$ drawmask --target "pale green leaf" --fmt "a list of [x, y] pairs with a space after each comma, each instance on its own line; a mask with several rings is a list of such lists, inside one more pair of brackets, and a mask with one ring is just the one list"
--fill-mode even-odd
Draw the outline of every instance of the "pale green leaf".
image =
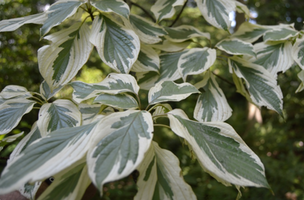
[[228, 119], [232, 114], [232, 110], [228, 103], [224, 94], [222, 90], [219, 86], [215, 79], [214, 75], [209, 71], [204, 76], [202, 81], [196, 85], [194, 86], [205, 89], [199, 97], [196, 104], [194, 112], [194, 118], [199, 121], [202, 122], [209, 122], [224, 121]]
[[286, 71], [293, 65], [294, 61], [292, 57], [292, 46], [291, 42], [287, 41], [288, 42], [280, 43], [273, 43], [267, 42], [269, 43], [258, 43], [254, 45], [254, 49], [255, 51], [257, 56], [249, 59], [251, 63], [257, 64], [262, 66], [266, 69], [275, 77], [276, 77], [278, 72], [284, 72]]
[[127, 28], [120, 24], [105, 16], [100, 16], [95, 18], [92, 25], [92, 33], [90, 38], [90, 42], [96, 46], [98, 53], [104, 63], [115, 70], [122, 73], [129, 73], [130, 69], [137, 59], [140, 49], [140, 41], [138, 37], [133, 30]]
[[75, 164], [54, 176], [54, 180], [50, 186], [39, 196], [38, 200], [53, 200], [57, 199], [64, 200], [81, 200], [87, 188], [91, 182], [89, 177], [87, 173], [87, 166], [86, 166], [84, 161]]
[[216, 50], [205, 47], [206, 48], [192, 48], [188, 51], [184, 52], [180, 57], [178, 63], [178, 69], [182, 75], [184, 81], [186, 81], [187, 76], [190, 75], [199, 74], [209, 69], [214, 63], [216, 59]]
[[102, 135], [95, 138], [94, 139], [96, 146], [92, 146], [88, 153], [87, 160], [89, 175], [92, 181], [102, 194], [102, 188], [104, 183], [120, 179], [127, 176], [134, 171], [144, 158], [146, 152], [149, 148], [153, 135], [153, 124], [151, 114], [145, 111], [129, 111], [114, 113], [103, 118], [100, 124], [102, 131]]
[[152, 13], [153, 13], [156, 18], [157, 21], [161, 21], [163, 19], [171, 18], [175, 13], [175, 7], [180, 6], [181, 6], [184, 4], [185, 0], [157, 0], [153, 6], [151, 8]]
[[0, 181], [0, 194], [4, 194], [16, 190], [24, 184], [28, 182], [33, 182], [44, 179], [56, 174], [66, 168], [72, 165], [83, 158], [86, 154], [91, 142], [91, 137], [93, 133], [99, 135], [101, 129], [95, 129], [96, 123], [86, 125], [77, 127], [59, 129], [49, 134], [45, 137], [37, 140], [22, 151], [3, 171]]
[[147, 72], [152, 71], [159, 72], [160, 65], [160, 61], [159, 56], [155, 50], [151, 47], [143, 44], [141, 44], [141, 48], [138, 57], [138, 59], [134, 64], [131, 69], [131, 71], [136, 72]]
[[91, 0], [90, 3], [96, 8], [101, 11], [106, 12], [113, 12], [122, 16], [126, 18], [128, 18], [130, 13], [130, 10], [128, 5], [122, 0]]
[[50, 103], [44, 104], [41, 108], [39, 112], [39, 116], [37, 124], [39, 128], [41, 135], [44, 136], [50, 133], [51, 132], [62, 128], [79, 126], [81, 123], [81, 114], [77, 107], [74, 103], [69, 100], [60, 99]]
[[41, 36], [43, 36], [47, 34], [50, 30], [51, 28], [60, 24], [66, 19], [70, 17], [76, 13], [79, 6], [83, 4], [84, 2], [76, 0], [71, 0], [67, 1], [59, 1], [51, 5], [49, 9], [46, 12], [47, 18], [44, 22], [43, 25], [40, 30]]
[[234, 0], [196, 0], [197, 4], [197, 5], [206, 21], [210, 23], [212, 25], [218, 28], [220, 28], [229, 31], [231, 22], [229, 20], [229, 13], [236, 10], [236, 5]]
[[137, 183], [138, 187], [138, 191], [134, 199], [139, 200], [146, 199], [144, 200], [161, 199], [189, 200], [195, 200], [196, 197], [190, 186], [184, 181], [178, 159], [173, 153], [167, 150], [160, 148], [156, 142], [153, 142], [145, 155], [145, 157], [141, 164], [138, 166], [139, 175]]
[[90, 28], [85, 24], [76, 23], [68, 28], [47, 36], [44, 38], [51, 41], [51, 45], [44, 46], [38, 50], [38, 57], [39, 69], [41, 74], [47, 83], [50, 88], [51, 94], [56, 89], [68, 83], [72, 79], [73, 79], [78, 72], [87, 61], [91, 52], [94, 46], [89, 42]]
[[293, 45], [292, 54], [294, 60], [302, 69], [303, 71], [304, 69], [304, 38], [300, 39], [297, 39], [295, 44]]
[[244, 13], [246, 19], [249, 19], [251, 14], [250, 15], [250, 11], [246, 5], [238, 1], [235, 1], [236, 5], [236, 11], [239, 13]]
[[231, 71], [233, 70], [238, 77], [244, 79], [249, 93], [250, 93], [250, 98], [252, 99], [253, 103], [259, 106], [265, 106], [269, 109], [274, 110], [282, 116], [283, 114], [282, 110], [283, 104], [282, 98], [283, 98], [282, 92], [280, 88], [277, 84], [275, 77], [272, 75], [265, 69], [261, 66], [250, 62], [244, 59], [236, 57], [234, 57], [228, 60]]
[[225, 39], [216, 44], [216, 47], [225, 52], [232, 55], [243, 55], [254, 56], [256, 55], [252, 44], [248, 42], [245, 42], [241, 40], [234, 38], [230, 39]]
[[114, 94], [116, 95], [108, 94], [101, 94], [95, 98], [94, 103], [99, 103], [116, 108], [121, 109], [133, 109], [138, 108], [138, 104], [136, 100], [133, 96], [126, 94]]
[[189, 96], [194, 93], [199, 93], [199, 92], [194, 86], [189, 83], [185, 83], [177, 84], [172, 81], [163, 81], [165, 82], [160, 82], [150, 89], [148, 95], [148, 100], [150, 105], [153, 104], [164, 102], [173, 101], [177, 102], [187, 98]]
[[162, 41], [163, 40], [159, 37], [166, 35], [167, 33], [162, 27], [137, 15], [130, 15], [129, 20], [124, 20], [125, 24], [126, 24], [132, 28], [139, 37], [142, 42], [148, 44], [154, 44]]
[[17, 126], [23, 116], [31, 111], [33, 107], [36, 102], [31, 100], [28, 100], [24, 98], [14, 98], [9, 100], [8, 100], [1, 104], [0, 105], [0, 135], [8, 133], [14, 128]]
[[136, 94], [138, 93], [139, 89], [136, 79], [132, 76], [128, 74], [122, 74], [110, 73], [104, 80], [99, 83], [93, 84], [84, 83], [79, 81], [72, 82], [71, 85], [72, 86], [74, 90], [73, 95], [73, 99], [78, 103], [96, 96], [101, 93], [114, 94], [129, 92]]
[[170, 122], [170, 126], [174, 133], [185, 139], [197, 158], [204, 170], [207, 172], [220, 182], [227, 186], [231, 184], [238, 186], [245, 186], [264, 187], [269, 188], [265, 175], [264, 166], [258, 157], [245, 143], [232, 127], [226, 123], [222, 122], [198, 122], [190, 120], [183, 111], [178, 109], [169, 112], [168, 115]]
[[192, 41], [187, 41], [180, 43], [175, 43], [169, 40], [165, 39], [160, 42], [159, 43], [150, 45], [152, 47], [156, 49], [157, 49], [168, 52], [178, 52], [183, 50], [187, 48], [191, 42]]
[[233, 34], [232, 35], [233, 38], [237, 38], [244, 41], [251, 43], [255, 42], [257, 40], [261, 37], [262, 37], [264, 33], [269, 29], [264, 26], [262, 26], [257, 24], [253, 24], [248, 22], [245, 22], [241, 24], [237, 31]]
[[194, 27], [189, 25], [180, 25], [182, 26], [174, 27], [166, 27], [165, 30], [169, 33], [165, 37], [169, 40], [173, 42], [183, 42], [190, 39], [197, 37], [203, 37], [208, 39], [209, 41], [210, 39], [210, 33], [204, 33], [200, 31]]
[[10, 19], [0, 21], [0, 32], [2, 32], [13, 31], [17, 29], [25, 24], [33, 23], [36, 24], [43, 24], [47, 17], [45, 13], [38, 13], [40, 14], [31, 15], [23, 17]]

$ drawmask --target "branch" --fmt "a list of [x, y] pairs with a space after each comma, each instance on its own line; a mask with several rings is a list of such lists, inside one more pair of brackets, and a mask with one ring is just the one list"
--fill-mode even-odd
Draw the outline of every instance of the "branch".
[[144, 8], [138, 4], [131, 1], [131, 5], [133, 5], [141, 9], [155, 24], [156, 20], [156, 19]]
[[180, 17], [185, 8], [187, 4], [188, 0], [186, 0], [186, 1], [183, 6], [181, 10], [175, 19], [169, 27], [172, 27], [177, 21]]
[[231, 82], [217, 74], [213, 72], [212, 72], [215, 76], [227, 83], [231, 85], [235, 86], [234, 83]]

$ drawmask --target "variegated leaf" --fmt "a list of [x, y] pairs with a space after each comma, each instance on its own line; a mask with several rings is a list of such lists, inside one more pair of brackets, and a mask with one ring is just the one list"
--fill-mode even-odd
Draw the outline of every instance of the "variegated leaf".
[[159, 74], [157, 72], [151, 71], [149, 72], [137, 72], [136, 75], [137, 80], [139, 85], [141, 89], [146, 90], [148, 90], [155, 85], [155, 84], [159, 78]]
[[175, 43], [169, 40], [165, 39], [163, 41], [156, 44], [149, 45], [152, 47], [156, 49], [157, 49], [167, 52], [178, 52], [183, 50], [187, 48], [191, 42], [192, 41], [187, 41], [180, 43]]
[[162, 20], [163, 19], [171, 18], [175, 13], [175, 7], [180, 6], [182, 6], [186, 0], [157, 0], [153, 6], [152, 5], [151, 10], [155, 17], [158, 22]]
[[99, 190], [101, 192], [104, 183], [120, 179], [129, 175], [133, 171], [134, 171], [144, 158], [145, 153], [149, 148], [153, 135], [153, 124], [151, 114], [145, 111], [129, 111], [114, 113], [103, 118], [100, 126], [102, 129], [102, 137], [99, 136], [93, 139], [95, 140], [97, 145], [92, 147], [88, 153], [87, 160], [89, 175], [92, 181]]
[[302, 69], [302, 71], [298, 73], [298, 77], [301, 81], [301, 82], [299, 86], [296, 91], [296, 93], [300, 92], [304, 90], [304, 72]]
[[169, 40], [173, 42], [183, 42], [190, 39], [197, 37], [204, 37], [210, 40], [210, 33], [204, 33], [200, 31], [194, 27], [189, 25], [180, 25], [182, 26], [174, 27], [166, 27], [165, 30], [169, 33], [165, 37]]
[[23, 17], [10, 19], [0, 21], [0, 32], [4, 32], [13, 31], [17, 29], [25, 24], [33, 23], [36, 24], [43, 24], [47, 17], [45, 13], [38, 13], [40, 14], [31, 15]]
[[138, 94], [139, 88], [136, 79], [132, 76], [128, 74], [122, 74], [110, 73], [102, 82], [95, 84], [89, 84], [78, 81], [72, 82], [71, 85], [74, 89], [73, 98], [78, 103], [84, 100], [86, 100], [96, 96], [101, 93], [114, 94], [129, 92], [136, 94]]
[[158, 73], [159, 71], [160, 65], [160, 61], [159, 56], [154, 49], [149, 46], [142, 44], [141, 47], [138, 57], [138, 59], [134, 64], [132, 67], [131, 71], [136, 72], [143, 72], [154, 71]]
[[87, 167], [84, 161], [75, 164], [54, 176], [54, 180], [50, 186], [39, 196], [38, 200], [53, 200], [57, 199], [64, 200], [71, 200], [69, 199], [77, 200], [81, 200], [87, 188], [91, 182], [89, 177], [87, 173]]
[[0, 153], [6, 145], [13, 142], [24, 134], [24, 132], [23, 132], [9, 136], [6, 137], [0, 140]]
[[17, 126], [23, 116], [31, 111], [33, 107], [36, 102], [31, 100], [28, 100], [24, 98], [14, 98], [3, 102], [0, 106], [0, 135], [8, 133], [14, 128]]
[[188, 51], [181, 55], [178, 62], [178, 69], [182, 76], [184, 81], [186, 81], [187, 76], [190, 75], [199, 74], [209, 69], [214, 63], [216, 59], [216, 50], [205, 47], [206, 48], [192, 48]]
[[237, 38], [244, 41], [251, 43], [255, 42], [257, 40], [261, 37], [262, 37], [264, 33], [269, 29], [265, 27], [257, 24], [253, 24], [248, 22], [243, 22], [238, 29], [232, 36], [233, 38]]
[[189, 83], [185, 83], [177, 84], [172, 81], [163, 81], [165, 82], [160, 82], [150, 89], [148, 95], [148, 101], [150, 105], [153, 104], [164, 102], [173, 101], [180, 101], [187, 98], [189, 96], [194, 93], [199, 93], [199, 92], [194, 86]]
[[76, 0], [70, 0], [68, 1], [59, 1], [51, 5], [49, 9], [46, 11], [47, 19], [44, 21], [43, 25], [40, 30], [41, 36], [43, 36], [47, 34], [50, 30], [51, 28], [60, 24], [66, 19], [70, 17], [75, 14], [77, 10], [84, 2]]
[[206, 21], [210, 23], [212, 25], [218, 28], [225, 29], [223, 30], [229, 31], [231, 22], [229, 20], [229, 13], [236, 10], [236, 5], [234, 0], [196, 0], [197, 4], [197, 5]]
[[292, 46], [291, 42], [287, 41], [288, 42], [280, 43], [258, 43], [254, 45], [254, 49], [256, 53], [257, 56], [250, 59], [249, 60], [255, 64], [261, 65], [262, 66], [266, 69], [275, 77], [276, 77], [278, 72], [284, 72], [290, 68], [293, 65], [294, 61], [292, 57]]
[[87, 26], [89, 25], [77, 23], [66, 29], [62, 30], [51, 35], [46, 36], [45, 39], [49, 40], [53, 43], [51, 45], [47, 45], [43, 47], [38, 50], [38, 57], [39, 69], [41, 74], [44, 78], [50, 88], [51, 94], [56, 89], [68, 83], [77, 73], [87, 61], [92, 50], [94, 46], [89, 42], [90, 28]]
[[140, 41], [138, 37], [133, 30], [127, 28], [121, 25], [109, 18], [103, 15], [104, 16], [95, 17], [92, 27], [92, 33], [90, 38], [90, 42], [95, 45], [100, 56], [103, 62], [115, 70], [122, 73], [129, 73], [130, 69], [137, 59], [140, 49]]
[[204, 76], [202, 82], [199, 83], [195, 85], [198, 88], [203, 88], [204, 92], [200, 95], [197, 101], [194, 112], [194, 118], [200, 122], [209, 122], [224, 121], [228, 119], [232, 114], [232, 110], [228, 103], [224, 94], [221, 88], [220, 88], [211, 72], [209, 70]]
[[62, 89], [62, 86], [60, 86], [53, 90], [55, 91], [51, 92], [51, 90], [46, 81], [43, 81], [40, 85], [40, 94], [42, 94], [48, 101], [51, 98], [58, 92]]
[[0, 181], [0, 194], [4, 194], [15, 190], [22, 186], [28, 182], [33, 182], [44, 179], [56, 174], [80, 160], [85, 156], [90, 145], [92, 134], [100, 135], [100, 129], [95, 129], [97, 123], [93, 123], [87, 125], [69, 128], [59, 129], [49, 134], [45, 137], [37, 140], [26, 148], [8, 165], [7, 165], [2, 174]]
[[304, 38], [300, 39], [297, 39], [294, 45], [293, 44], [292, 55], [294, 60], [302, 69], [303, 71], [304, 69]]
[[133, 96], [126, 94], [114, 94], [116, 95], [110, 94], [101, 94], [95, 98], [94, 103], [99, 103], [110, 106], [115, 108], [122, 109], [133, 109], [138, 108], [138, 104], [136, 100]]
[[246, 5], [238, 1], [235, 1], [236, 5], [236, 11], [239, 13], [244, 13], [246, 19], [249, 20], [251, 13], [250, 15], [250, 11]]
[[255, 104], [259, 106], [265, 106], [269, 109], [274, 110], [282, 116], [284, 115], [282, 110], [283, 104], [282, 100], [283, 96], [280, 88], [277, 84], [276, 80], [273, 75], [272, 75], [265, 69], [261, 66], [250, 62], [247, 60], [236, 57], [234, 57], [228, 60], [229, 66], [231, 71], [233, 70], [238, 77], [244, 79], [249, 93], [250, 93], [250, 97]]
[[170, 104], [159, 104], [155, 107], [155, 111], [153, 113], [153, 117], [160, 115], [162, 115], [172, 110], [172, 108]]
[[0, 96], [1, 97], [4, 99], [21, 98], [27, 98], [32, 97], [32, 94], [24, 87], [16, 85], [8, 85], [1, 91]]
[[291, 27], [287, 25], [282, 25], [280, 26], [275, 26], [277, 27], [270, 30], [269, 30], [265, 33], [263, 37], [264, 41], [264, 42], [271, 41], [281, 41], [288, 40], [290, 38], [295, 37], [300, 33], [292, 27]]
[[41, 108], [39, 112], [39, 118], [37, 124], [41, 133], [42, 136], [45, 136], [51, 132], [62, 128], [79, 126], [81, 123], [81, 114], [77, 107], [74, 103], [69, 100], [60, 99], [50, 103], [44, 104]]
[[163, 40], [159, 37], [166, 35], [167, 33], [164, 29], [156, 24], [141, 17], [137, 15], [130, 15], [129, 20], [124, 20], [125, 24], [126, 24], [132, 28], [139, 37], [142, 42], [148, 44], [154, 44], [162, 41]]
[[182, 77], [178, 69], [178, 64], [180, 57], [184, 54], [188, 52], [188, 50], [185, 50], [185, 51], [173, 53], [169, 53], [161, 54], [160, 57], [160, 74], [159, 81], [164, 81], [169, 80], [174, 81]]
[[126, 3], [122, 0], [91, 0], [90, 3], [96, 8], [101, 11], [106, 12], [113, 12], [122, 16], [126, 18], [129, 18], [130, 10], [128, 4]]
[[181, 173], [181, 169], [179, 166], [179, 161], [177, 157], [171, 152], [167, 150], [160, 148], [156, 142], [153, 142], [147, 152], [143, 161], [138, 168], [140, 175], [137, 183], [138, 187], [138, 191], [134, 199], [139, 200], [146, 199], [144, 200], [161, 199], [190, 200], [195, 200], [196, 197], [190, 186], [185, 182]]
[[185, 139], [195, 154], [202, 167], [207, 172], [220, 182], [227, 186], [228, 185], [233, 184], [237, 186], [247, 186], [264, 187], [269, 188], [265, 175], [264, 166], [258, 157], [244, 142], [231, 126], [223, 122], [198, 122], [190, 120], [183, 111], [178, 109], [169, 112], [168, 115], [170, 122], [170, 126], [174, 133]]
[[91, 123], [96, 119], [98, 115], [100, 110], [101, 110], [101, 106], [99, 105], [80, 104], [78, 106], [81, 113], [82, 119], [82, 123], [80, 124], [85, 125]]
[[225, 39], [216, 44], [216, 47], [225, 52], [232, 55], [241, 55], [256, 56], [253, 46], [251, 43], [247, 42], [234, 38], [230, 39]]

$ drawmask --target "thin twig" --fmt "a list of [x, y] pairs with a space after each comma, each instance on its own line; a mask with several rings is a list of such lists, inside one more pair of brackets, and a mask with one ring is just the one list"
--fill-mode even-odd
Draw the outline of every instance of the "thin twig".
[[234, 83], [231, 82], [217, 74], [213, 72], [212, 72], [215, 76], [227, 83], [231, 85], [235, 86]]
[[156, 20], [145, 8], [144, 8], [138, 4], [131, 1], [131, 5], [133, 5], [139, 8], [150, 18], [151, 18], [151, 19], [155, 24]]
[[172, 27], [177, 21], [180, 17], [187, 4], [188, 0], [186, 0], [186, 1], [183, 6], [181, 10], [175, 19], [169, 27]]

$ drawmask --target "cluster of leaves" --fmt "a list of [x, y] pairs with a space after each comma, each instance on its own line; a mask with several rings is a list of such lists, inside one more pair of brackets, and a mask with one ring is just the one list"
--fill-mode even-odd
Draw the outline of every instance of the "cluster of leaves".
[[[12, 153], [0, 180], [1, 193], [7, 193], [19, 188], [28, 198], [33, 198], [42, 181], [52, 176], [55, 180], [38, 199], [81, 199], [88, 185], [93, 183], [101, 193], [104, 183], [122, 179], [136, 170], [140, 173], [137, 179], [138, 191], [134, 199], [197, 199], [192, 189], [182, 178], [178, 160], [173, 153], [160, 147], [153, 139], [154, 126], [166, 126], [185, 141], [205, 171], [225, 185], [264, 187], [269, 188], [262, 163], [258, 157], [244, 142], [232, 127], [224, 122], [231, 116], [232, 111], [215, 77], [214, 63], [219, 59], [226, 59], [237, 89], [246, 99], [260, 107], [265, 106], [283, 116], [282, 100], [283, 96], [280, 88], [277, 84], [277, 72], [284, 72], [296, 63], [304, 70], [304, 44], [303, 33], [294, 29], [293, 25], [263, 26], [246, 22], [242, 24], [237, 32], [222, 40], [213, 47], [198, 45], [187, 49], [195, 37], [210, 40], [210, 34], [202, 32], [190, 25], [171, 27], [161, 26], [161, 21], [173, 17], [177, 7], [186, 5], [186, 0], [157, 1], [150, 9], [156, 19], [155, 21], [130, 13], [130, 6], [138, 5], [128, 1], [129, 5], [121, 0], [58, 0], [46, 12], [19, 18], [0, 21], [0, 32], [13, 31], [25, 24], [33, 23], [42, 24], [39, 35], [51, 43], [38, 49], [38, 62], [40, 74], [44, 79], [40, 86], [40, 93], [29, 92], [25, 87], [13, 85], [6, 86], [0, 94], [0, 134], [7, 134], [15, 128], [23, 116], [37, 106], [39, 112], [37, 121], [33, 124], [31, 132], [24, 137]], [[229, 13], [233, 11], [242, 12], [249, 18], [249, 11], [246, 6], [234, 0], [195, 0], [204, 19], [217, 28], [228, 31], [230, 27]], [[91, 84], [72, 80], [89, 58], [94, 47], [105, 64], [115, 71], [99, 83]], [[193, 116], [194, 120], [190, 119], [182, 109], [174, 108], [166, 102], [179, 102], [192, 95], [198, 95]], [[65, 86], [73, 86], [73, 99], [54, 99], [55, 95]], [[140, 92], [148, 94], [147, 107], [143, 109]], [[50, 30], [59, 24], [68, 26], [57, 32], [49, 34]], [[191, 82], [191, 76], [199, 76], [202, 81], [195, 83]], [[170, 125], [162, 124], [160, 118], [168, 118]], [[304, 71], [298, 77], [304, 82]], [[301, 91], [304, 87], [302, 82], [297, 91]], [[94, 99], [93, 104], [85, 103], [90, 99]]]

